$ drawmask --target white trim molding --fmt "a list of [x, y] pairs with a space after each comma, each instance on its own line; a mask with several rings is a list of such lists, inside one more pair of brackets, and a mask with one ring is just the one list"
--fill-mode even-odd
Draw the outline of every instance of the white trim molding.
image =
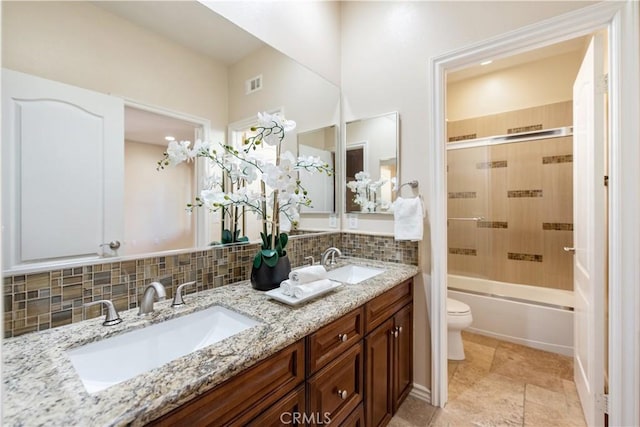
[[638, 115], [640, 103], [640, 4], [633, 0], [611, 2], [602, 2], [503, 34], [497, 37], [430, 59], [428, 66], [428, 79], [432, 95], [428, 115], [432, 155], [427, 160], [430, 173], [431, 241], [432, 253], [429, 297], [431, 301], [430, 320], [432, 327], [432, 405], [443, 407], [447, 402], [446, 287], [447, 270], [445, 106], [446, 100], [445, 77], [447, 71], [459, 69], [490, 57], [508, 56], [589, 34], [602, 29], [609, 29], [609, 59], [610, 111], [608, 231], [609, 237], [608, 359], [609, 399], [609, 426], [640, 426], [640, 364], [640, 288], [640, 229], [637, 218], [640, 207], [640, 193], [637, 186], [640, 178], [640, 121]]
[[431, 391], [427, 388], [422, 385], [415, 383], [414, 382], [410, 395], [429, 404], [431, 404]]

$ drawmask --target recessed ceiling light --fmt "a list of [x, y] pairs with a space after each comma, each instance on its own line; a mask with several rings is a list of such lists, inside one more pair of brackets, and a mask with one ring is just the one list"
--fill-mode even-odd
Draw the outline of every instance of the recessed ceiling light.
[[479, 64], [482, 66], [488, 65], [492, 63], [492, 60], [486, 60], [488, 61], [484, 61]]
[[171, 136], [172, 135], [167, 135], [166, 137], [165, 135], [165, 140], [168, 141], [175, 141], [175, 137]]

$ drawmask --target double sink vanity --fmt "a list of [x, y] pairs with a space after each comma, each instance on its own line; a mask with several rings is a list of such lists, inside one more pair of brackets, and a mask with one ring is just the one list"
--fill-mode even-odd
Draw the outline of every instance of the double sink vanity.
[[106, 328], [99, 318], [6, 340], [3, 345], [4, 363], [4, 394], [3, 425], [261, 425], [304, 424], [365, 425], [385, 425], [410, 390], [412, 382], [412, 315], [413, 276], [419, 272], [417, 266], [344, 257], [328, 275], [344, 285], [304, 304], [292, 306], [271, 299], [266, 293], [255, 290], [245, 281], [185, 296], [185, 306], [171, 307], [171, 300], [157, 302], [151, 315], [138, 316], [136, 308], [120, 313], [121, 323]]

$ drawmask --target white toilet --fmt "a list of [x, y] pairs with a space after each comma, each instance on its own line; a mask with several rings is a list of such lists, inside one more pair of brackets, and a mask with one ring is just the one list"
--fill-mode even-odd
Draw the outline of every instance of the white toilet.
[[462, 302], [451, 298], [447, 298], [447, 316], [448, 338], [448, 359], [453, 360], [464, 360], [465, 356], [461, 334], [462, 329], [464, 329], [470, 326], [473, 320], [470, 308], [468, 305]]

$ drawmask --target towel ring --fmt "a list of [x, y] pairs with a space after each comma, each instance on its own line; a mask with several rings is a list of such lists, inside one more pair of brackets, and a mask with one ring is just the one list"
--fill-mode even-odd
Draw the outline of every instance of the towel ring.
[[414, 189], [418, 187], [418, 182], [417, 180], [413, 180], [402, 184], [398, 187], [397, 192], [399, 193], [403, 186], [409, 186]]

